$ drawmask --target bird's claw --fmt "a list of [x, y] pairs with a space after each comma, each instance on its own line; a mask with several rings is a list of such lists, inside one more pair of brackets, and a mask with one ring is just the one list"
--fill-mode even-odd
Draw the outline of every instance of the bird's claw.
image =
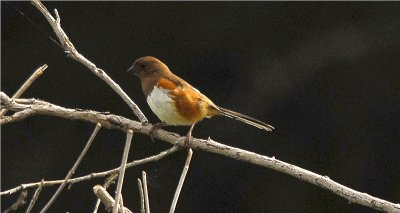
[[189, 148], [192, 140], [194, 138], [190, 135], [187, 135], [185, 138], [183, 145], [183, 147]]
[[149, 135], [152, 141], [153, 143], [154, 141], [154, 137], [155, 135], [157, 130], [162, 128], [163, 126], [167, 126], [167, 124], [163, 123], [156, 123], [158, 124], [154, 124], [151, 128], [149, 132]]

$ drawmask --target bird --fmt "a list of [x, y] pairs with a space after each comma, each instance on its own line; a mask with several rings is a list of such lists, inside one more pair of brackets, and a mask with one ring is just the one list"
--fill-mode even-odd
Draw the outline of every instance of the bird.
[[140, 79], [143, 92], [147, 102], [151, 109], [161, 121], [151, 127], [149, 134], [152, 140], [157, 130], [165, 126], [191, 126], [187, 134], [183, 145], [189, 146], [194, 125], [205, 118], [210, 118], [214, 116], [220, 115], [232, 118], [263, 130], [272, 131], [274, 127], [266, 123], [259, 120], [243, 114], [218, 106], [206, 96], [194, 87], [181, 78], [172, 73], [168, 66], [158, 59], [152, 56], [146, 56], [136, 59], [128, 70], [128, 72], [132, 72]]

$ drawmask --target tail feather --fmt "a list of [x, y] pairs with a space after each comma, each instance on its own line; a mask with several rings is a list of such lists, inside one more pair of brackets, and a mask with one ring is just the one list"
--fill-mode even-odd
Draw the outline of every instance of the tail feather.
[[220, 114], [230, 118], [233, 118], [237, 120], [261, 129], [263, 129], [267, 131], [271, 131], [275, 128], [274, 127], [268, 124], [256, 119], [246, 115], [236, 112], [220, 107], [219, 106], [219, 110]]

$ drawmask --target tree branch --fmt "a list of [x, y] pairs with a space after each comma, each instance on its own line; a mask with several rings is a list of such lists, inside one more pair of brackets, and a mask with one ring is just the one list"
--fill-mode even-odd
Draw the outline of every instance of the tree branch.
[[[116, 173], [111, 174], [109, 177], [107, 177], [103, 185], [103, 188], [106, 189], [113, 183], [114, 183], [114, 181], [118, 176], [118, 174]], [[93, 213], [97, 213], [100, 202], [100, 201], [99, 197], [96, 202], [95, 207]]]
[[43, 187], [43, 184], [44, 180], [42, 179], [41, 183], [37, 188], [35, 191], [35, 192], [26, 211], [26, 213], [30, 213], [34, 206], [38, 198]]
[[[46, 63], [35, 70], [34, 72], [27, 80], [17, 91], [12, 97], [13, 99], [18, 98], [23, 94], [38, 77], [40, 77], [47, 68], [48, 66]], [[0, 114], [0, 118], [1, 117], [7, 113], [7, 110], [1, 110]]]
[[[121, 198], [121, 194], [126, 166], [128, 156], [132, 139], [133, 133], [133, 131], [132, 130], [128, 130], [127, 133], [124, 151], [119, 172], [119, 177], [116, 189], [115, 199], [116, 203], [119, 203]], [[120, 205], [114, 205], [113, 209], [113, 213], [117, 213], [118, 211], [118, 206]]]
[[92, 133], [84, 148], [76, 161], [73, 166], [68, 173], [63, 182], [56, 191], [52, 197], [41, 211], [41, 213], [45, 213], [49, 209], [52, 204], [56, 199], [66, 185], [68, 180], [70, 179], [75, 172], [78, 166], [82, 160], [86, 153], [90, 147], [94, 139], [101, 127], [102, 126], [98, 123], [97, 123], [95, 128]]
[[56, 19], [52, 16], [45, 6], [38, 0], [32, 0], [32, 4], [43, 14], [53, 29], [55, 33], [62, 45], [66, 53], [68, 53], [70, 57], [77, 61], [81, 63], [85, 66], [97, 76], [108, 84], [123, 100], [127, 103], [134, 113], [139, 119], [142, 122], [149, 122], [145, 116], [138, 107], [121, 88], [118, 84], [117, 84], [107, 75], [105, 71], [99, 68], [93, 63], [87, 59], [77, 51], [73, 44], [68, 37], [61, 27], [60, 21], [61, 23], [60, 17], [57, 10], [55, 10]]
[[[237, 160], [246, 162], [275, 170], [292, 176], [300, 180], [305, 181], [318, 186], [342, 197], [352, 203], [356, 203], [379, 210], [389, 212], [400, 212], [400, 204], [395, 204], [382, 199], [377, 198], [365, 193], [359, 192], [336, 182], [332, 180], [328, 177], [317, 174], [294, 165], [269, 157], [252, 152], [221, 144], [210, 139], [205, 140], [194, 138], [191, 142], [191, 148], [226, 156]], [[89, 110], [73, 109], [64, 108], [47, 102], [34, 99], [17, 99], [10, 101], [7, 95], [2, 92], [0, 94], [2, 101], [2, 107], [15, 111], [20, 111], [26, 109], [30, 109], [34, 111], [28, 115], [47, 115], [71, 119], [75, 119], [93, 123], [99, 123], [106, 128], [118, 129], [126, 132], [129, 128], [135, 132], [148, 135], [150, 130], [151, 126], [116, 115]], [[160, 130], [156, 132], [155, 137], [159, 139], [175, 145], [183, 146], [185, 138], [175, 133]], [[16, 120], [9, 120], [5, 123], [5, 119], [1, 119], [1, 124], [12, 122]]]
[[138, 180], [138, 186], [140, 195], [141, 211], [139, 212], [144, 213], [145, 213], [145, 204], [144, 197], [143, 186], [141, 181], [139, 177], [137, 180]]
[[[112, 209], [115, 204], [116, 206], [116, 203], [114, 199], [112, 197], [106, 190], [105, 188], [100, 185], [97, 185], [93, 187], [94, 194], [97, 196], [106, 207], [108, 209]], [[122, 208], [117, 211], [120, 213], [126, 212], [124, 213], [132, 213], [132, 211], [131, 211], [125, 207]]]
[[174, 196], [173, 199], [169, 213], [174, 213], [181, 190], [187, 173], [189, 168], [193, 152], [191, 148], [189, 148], [187, 157], [183, 170]]
[[145, 171], [142, 171], [143, 190], [144, 195], [145, 211], [146, 213], [150, 213], [150, 208], [148, 192], [147, 181], [147, 176]]
[[[0, 193], [0, 196], [6, 195], [10, 195], [24, 189], [35, 187], [37, 187], [42, 184], [42, 187], [46, 187], [56, 185], [62, 184], [65, 180], [52, 180], [54, 181], [35, 182], [36, 183], [21, 184], [20, 186], [4, 191]], [[160, 153], [156, 155], [145, 158], [140, 160], [136, 160], [132, 162], [128, 163], [126, 167], [129, 168], [147, 163], [151, 162], [155, 162], [177, 151], [179, 149], [178, 145], [173, 147]], [[69, 179], [66, 184], [72, 184], [96, 178], [99, 178], [104, 177], [108, 175], [111, 175], [118, 172], [120, 168], [119, 167], [114, 169], [102, 172], [87, 174], [89, 175], [82, 176], [77, 178]]]

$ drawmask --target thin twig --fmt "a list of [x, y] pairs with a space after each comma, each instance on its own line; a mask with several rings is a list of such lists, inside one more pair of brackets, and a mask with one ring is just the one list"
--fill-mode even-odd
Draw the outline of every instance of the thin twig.
[[[106, 190], [105, 188], [100, 185], [97, 185], [93, 187], [94, 194], [97, 196], [106, 207], [107, 209], [111, 209], [116, 203], [114, 199], [112, 197]], [[123, 213], [124, 210], [125, 212], [126, 213], [132, 213], [132, 211], [125, 207], [120, 209], [119, 209], [118, 213]]]
[[145, 207], [146, 213], [150, 213], [149, 197], [148, 194], [147, 181], [146, 172], [144, 171], [142, 171], [142, 177], [143, 185], [144, 197]]
[[[118, 177], [118, 173], [114, 173], [112, 174], [108, 177], [106, 179], [103, 185], [103, 188], [107, 189], [113, 182], [114, 184], [114, 180]], [[99, 197], [96, 202], [95, 207], [93, 213], [97, 213], [100, 202], [100, 201]]]
[[107, 75], [105, 71], [99, 68], [93, 63], [87, 59], [77, 51], [73, 44], [68, 37], [61, 27], [60, 21], [60, 17], [57, 10], [55, 9], [56, 19], [52, 16], [45, 6], [38, 0], [32, 0], [32, 4], [43, 14], [53, 29], [55, 33], [62, 45], [65, 51], [75, 60], [81, 63], [85, 66], [97, 76], [104, 81], [125, 101], [142, 123], [147, 123], [148, 121], [144, 114], [143, 114], [139, 108], [129, 97], [121, 88], [118, 84], [117, 84]]
[[144, 199], [143, 186], [141, 181], [139, 177], [137, 180], [138, 180], [138, 185], [140, 196], [141, 209], [141, 213], [145, 213], [145, 204]]
[[9, 208], [4, 211], [3, 213], [7, 213], [13, 211], [15, 211], [22, 206], [26, 204], [25, 198], [26, 199], [28, 193], [26, 192], [28, 191], [22, 191], [16, 202], [12, 204]]
[[55, 193], [45, 206], [41, 211], [41, 213], [45, 213], [56, 199], [60, 193], [66, 185], [68, 180], [74, 173], [76, 169], [82, 160], [92, 143], [94, 139], [101, 127], [101, 124], [97, 123], [97, 124], [92, 134], [89, 139], [80, 155], [75, 163], [71, 169], [68, 173], [64, 180], [64, 181], [59, 187]]
[[[151, 162], [156, 162], [161, 159], [168, 156], [173, 153], [174, 153], [179, 150], [179, 146], [175, 146], [167, 150], [163, 151], [156, 155], [151, 156], [143, 159], [133, 161], [127, 164], [127, 168], [135, 167], [136, 166]], [[119, 169], [119, 167], [110, 170], [96, 173], [92, 173], [87, 175], [76, 178], [70, 179], [67, 182], [67, 184], [72, 184], [97, 178], [101, 178], [114, 173], [118, 173]], [[0, 193], [1, 196], [14, 194], [15, 193], [21, 190], [39, 186], [42, 182], [34, 182], [36, 183], [20, 184], [22, 185], [7, 190]], [[53, 180], [51, 181], [46, 181], [43, 183], [43, 187], [45, 187], [62, 184], [65, 180]]]
[[[120, 208], [124, 209], [121, 207], [124, 207], [123, 197], [121, 193], [120, 195], [119, 202], [119, 208]], [[123, 213], [124, 213], [124, 212], [123, 211]]]
[[120, 168], [119, 173], [118, 182], [117, 184], [115, 197], [116, 205], [114, 205], [113, 209], [113, 213], [117, 213], [118, 209], [118, 204], [120, 200], [122, 188], [126, 166], [128, 156], [132, 139], [133, 133], [133, 131], [132, 130], [128, 130], [127, 133], [124, 151], [123, 154]]
[[42, 191], [43, 185], [44, 180], [42, 179], [41, 183], [37, 188], [35, 191], [35, 192], [26, 211], [26, 213], [30, 213], [34, 206], [38, 198], [41, 191]]
[[99, 198], [98, 198], [96, 202], [95, 207], [93, 211], [93, 213], [97, 213], [100, 203], [101, 202]]
[[[18, 90], [12, 97], [12, 99], [15, 99], [20, 97], [30, 86], [38, 77], [42, 75], [45, 70], [46, 70], [48, 66], [46, 63], [35, 70], [34, 72], [27, 80]], [[6, 109], [2, 110], [1, 109], [0, 116], [1, 117], [6, 114], [8, 110]]]
[[[352, 189], [330, 179], [329, 177], [320, 175], [291, 164], [281, 161], [275, 158], [262, 155], [252, 152], [229, 146], [219, 143], [210, 139], [205, 140], [194, 138], [191, 141], [191, 148], [221, 155], [234, 159], [275, 170], [292, 176], [300, 180], [313, 184], [331, 192], [346, 199], [351, 203], [355, 203], [381, 211], [392, 212], [400, 212], [400, 204], [396, 204]], [[50, 103], [33, 99], [16, 99], [3, 106], [16, 111], [21, 111], [21, 103], [25, 103], [24, 107], [34, 109], [36, 114], [48, 115], [70, 119], [75, 119], [95, 123], [99, 122], [106, 128], [118, 129], [124, 131], [131, 129], [135, 132], [149, 135], [151, 126], [119, 116], [108, 113], [104, 113], [88, 110], [76, 110], [64, 108]], [[169, 132], [162, 130], [158, 130], [154, 137], [166, 142], [176, 145], [183, 146], [185, 138], [175, 133]], [[1, 99], [7, 101], [6, 95], [1, 92]], [[0, 119], [2, 123], [4, 119]], [[2, 192], [1, 195], [6, 193]]]
[[174, 196], [169, 213], [174, 213], [175, 211], [176, 206], [181, 190], [187, 173], [189, 168], [193, 152], [191, 148], [189, 148], [187, 157], [183, 170]]

